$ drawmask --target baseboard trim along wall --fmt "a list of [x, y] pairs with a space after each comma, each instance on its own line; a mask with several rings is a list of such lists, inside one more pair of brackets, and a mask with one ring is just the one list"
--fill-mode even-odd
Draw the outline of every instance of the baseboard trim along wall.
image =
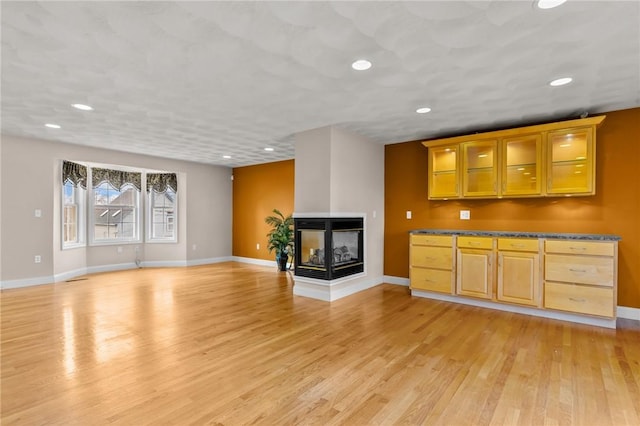
[[267, 260], [254, 258], [250, 258], [237, 256], [232, 256], [231, 260], [237, 262], [251, 264], [260, 266], [273, 267], [277, 267], [277, 262], [274, 260]]
[[[514, 305], [505, 305], [486, 301], [456, 297], [443, 294], [442, 295], [430, 292], [412, 291], [412, 295], [439, 300], [450, 301], [456, 303], [461, 303], [476, 306], [485, 306], [489, 308], [513, 312], [519, 312], [524, 309], [528, 312], [520, 312], [531, 315], [559, 319], [587, 324], [600, 325], [582, 321], [577, 321], [573, 320], [585, 318], [589, 320], [609, 322], [614, 322], [613, 328], [615, 328], [615, 322], [611, 320], [601, 319], [589, 317], [583, 317], [579, 315], [566, 314], [554, 311], [542, 311]], [[629, 319], [631, 320], [640, 321], [640, 308], [636, 308], [617, 306], [617, 318]], [[408, 286], [410, 282], [408, 278], [391, 276], [384, 275], [384, 282], [390, 284]], [[561, 318], [560, 316], [566, 316], [574, 319]], [[552, 314], [553, 316], [544, 315], [544, 313]]]
[[234, 260], [232, 256], [203, 259], [198, 259], [187, 261], [182, 260], [174, 261], [142, 261], [139, 266], [134, 262], [87, 267], [59, 273], [52, 276], [48, 276], [11, 280], [7, 280], [0, 282], [0, 290], [26, 287], [40, 285], [59, 283], [81, 276], [94, 273], [109, 272], [147, 267], [177, 267], [194, 266], [232, 261]]
[[385, 283], [404, 286], [407, 287], [410, 285], [410, 280], [407, 278], [400, 277], [390, 276], [385, 275], [383, 278]]
[[617, 317], [620, 318], [629, 319], [631, 320], [640, 321], [640, 309], [638, 308], [634, 308], [621, 306], [617, 306]]

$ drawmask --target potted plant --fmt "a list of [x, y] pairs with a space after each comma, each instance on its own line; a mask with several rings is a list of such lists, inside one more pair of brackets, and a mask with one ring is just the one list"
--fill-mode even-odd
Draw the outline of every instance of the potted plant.
[[292, 255], [294, 248], [294, 240], [293, 219], [291, 215], [285, 216], [277, 209], [273, 210], [274, 215], [265, 217], [265, 222], [273, 227], [267, 235], [268, 243], [267, 247], [270, 253], [275, 250], [279, 271], [286, 271], [287, 267], [287, 262], [290, 254]]

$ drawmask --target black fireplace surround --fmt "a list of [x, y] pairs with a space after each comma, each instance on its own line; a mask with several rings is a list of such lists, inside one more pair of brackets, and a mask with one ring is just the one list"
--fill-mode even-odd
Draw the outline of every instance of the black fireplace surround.
[[363, 240], [364, 235], [363, 218], [323, 217], [316, 218], [294, 218], [295, 242], [295, 275], [299, 276], [325, 280], [332, 280], [363, 272], [364, 271]]

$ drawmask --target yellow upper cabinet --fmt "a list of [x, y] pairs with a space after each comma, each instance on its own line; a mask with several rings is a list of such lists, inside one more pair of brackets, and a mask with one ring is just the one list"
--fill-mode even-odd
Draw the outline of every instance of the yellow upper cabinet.
[[497, 140], [484, 140], [467, 142], [461, 144], [463, 159], [463, 173], [462, 177], [463, 185], [463, 197], [479, 197], [494, 196], [498, 194], [497, 181], [498, 177], [497, 170], [497, 161], [498, 157]]
[[458, 150], [458, 145], [435, 147], [429, 150], [429, 196], [435, 198], [459, 198], [459, 168], [458, 164], [459, 160]]
[[528, 135], [504, 138], [501, 142], [502, 155], [501, 168], [501, 175], [502, 179], [501, 196], [541, 195], [542, 147], [542, 139], [540, 134]]
[[581, 127], [552, 131], [547, 134], [548, 153], [547, 160], [547, 194], [583, 194], [590, 195], [595, 193], [595, 157], [594, 129], [590, 127]]
[[449, 138], [422, 142], [429, 150], [429, 199], [470, 198], [502, 198], [583, 195], [595, 195], [595, 175], [596, 127], [604, 121], [605, 116], [594, 117]]

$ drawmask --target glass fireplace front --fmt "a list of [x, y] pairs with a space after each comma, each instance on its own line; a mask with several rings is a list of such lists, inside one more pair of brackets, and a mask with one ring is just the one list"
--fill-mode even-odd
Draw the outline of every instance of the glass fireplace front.
[[295, 237], [295, 275], [319, 279], [330, 280], [343, 277], [364, 271], [363, 240], [364, 233], [363, 218], [294, 218]]

